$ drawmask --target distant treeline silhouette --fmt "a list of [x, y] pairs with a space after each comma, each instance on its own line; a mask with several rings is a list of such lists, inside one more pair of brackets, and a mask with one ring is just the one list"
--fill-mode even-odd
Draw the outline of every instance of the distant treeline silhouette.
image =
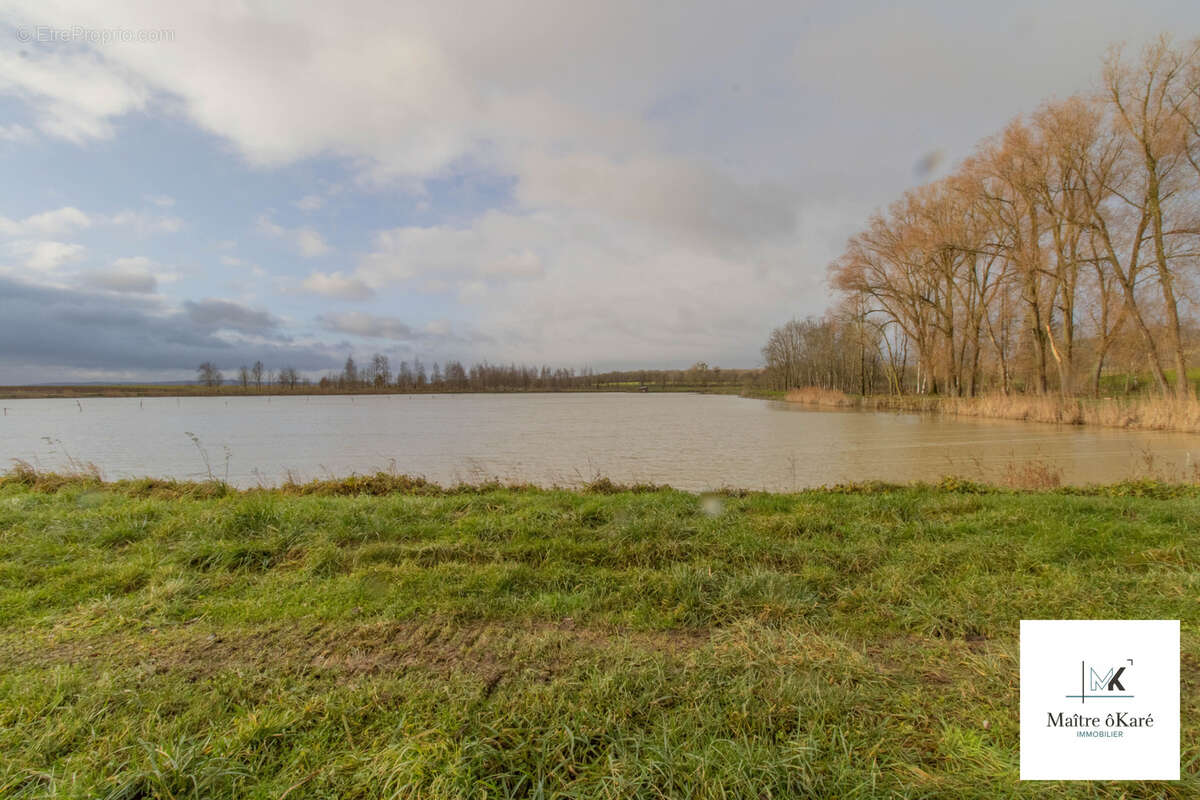
[[673, 388], [756, 388], [762, 383], [763, 371], [759, 369], [723, 369], [700, 361], [685, 370], [633, 370], [598, 372], [590, 368], [581, 369], [480, 362], [467, 367], [457, 360], [446, 361], [444, 365], [434, 362], [429, 368], [419, 359], [403, 360], [394, 369], [388, 356], [376, 352], [361, 366], [352, 356], [348, 357], [341, 371], [327, 374], [314, 381], [288, 366], [272, 371], [260, 361], [239, 367], [231, 382], [213, 362], [205, 362], [197, 368], [198, 382], [209, 387], [233, 386], [243, 389], [313, 389], [325, 391], [546, 391], [656, 388], [661, 390]]

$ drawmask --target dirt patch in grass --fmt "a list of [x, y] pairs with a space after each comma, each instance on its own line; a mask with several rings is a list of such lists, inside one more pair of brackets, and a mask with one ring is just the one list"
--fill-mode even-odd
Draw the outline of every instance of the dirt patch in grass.
[[84, 665], [98, 669], [132, 669], [151, 674], [175, 673], [197, 681], [225, 671], [253, 671], [276, 675], [311, 675], [342, 682], [359, 676], [418, 670], [446, 678], [458, 673], [480, 677], [493, 689], [503, 676], [514, 675], [546, 681], [577, 664], [611, 657], [618, 652], [683, 656], [709, 643], [709, 631], [632, 631], [576, 626], [571, 622], [505, 624], [432, 620], [397, 622], [293, 624], [245, 630], [200, 630], [192, 624], [169, 629], [147, 629], [17, 646], [1, 662], [52, 666], [57, 664]]

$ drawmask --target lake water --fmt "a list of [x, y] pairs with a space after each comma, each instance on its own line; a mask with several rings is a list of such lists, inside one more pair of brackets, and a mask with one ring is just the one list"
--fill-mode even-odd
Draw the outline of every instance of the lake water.
[[0, 460], [22, 459], [44, 469], [65, 469], [73, 462], [95, 464], [106, 478], [149, 476], [197, 479], [209, 475], [201, 450], [206, 451], [213, 475], [241, 486], [279, 483], [289, 472], [301, 480], [391, 469], [445, 483], [493, 478], [568, 486], [603, 474], [616, 481], [666, 483], [689, 491], [726, 487], [779, 490], [874, 479], [890, 481], [933, 480], [948, 474], [995, 480], [1010, 466], [1036, 459], [1055, 465], [1069, 483], [1108, 482], [1147, 474], [1147, 465], [1176, 477], [1191, 476], [1193, 458], [1200, 458], [1200, 436], [903, 414], [810, 410], [791, 404], [713, 395], [596, 393], [592, 394], [432, 395], [274, 397], [3, 400], [4, 416], [0, 418]]

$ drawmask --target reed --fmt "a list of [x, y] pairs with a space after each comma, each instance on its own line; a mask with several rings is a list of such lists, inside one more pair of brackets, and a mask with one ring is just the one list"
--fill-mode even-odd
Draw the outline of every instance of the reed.
[[789, 402], [824, 407], [852, 407], [858, 405], [858, 400], [838, 390], [818, 387], [805, 387], [789, 390], [784, 397]]
[[1180, 401], [1172, 398], [1144, 397], [1091, 399], [1050, 396], [988, 394], [975, 397], [958, 397], [919, 395], [887, 395], [853, 396], [834, 390], [806, 387], [790, 390], [785, 397], [787, 401], [818, 407], [917, 412], [1071, 425], [1087, 425], [1144, 430], [1200, 432], [1200, 403], [1194, 400]]

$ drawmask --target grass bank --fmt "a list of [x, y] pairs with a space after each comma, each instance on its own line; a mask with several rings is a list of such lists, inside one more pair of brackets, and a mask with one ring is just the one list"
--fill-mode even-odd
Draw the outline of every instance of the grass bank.
[[1137, 396], [1125, 398], [1081, 398], [1066, 400], [1058, 396], [1008, 395], [986, 395], [975, 397], [960, 397], [917, 395], [848, 395], [836, 390], [809, 387], [787, 391], [786, 401], [819, 407], [934, 413], [1061, 424], [1088, 425], [1134, 429], [1191, 432], [1200, 432], [1200, 401], [1179, 402], [1173, 399], [1149, 396]]
[[[1149, 483], [1037, 493], [994, 490], [968, 483], [702, 497], [662, 488], [593, 484], [578, 492], [490, 486], [447, 489], [391, 476], [239, 492], [218, 485], [139, 481], [110, 484], [21, 472], [0, 480], [0, 797], [413, 797], [1196, 797], [1200, 789], [1200, 489]], [[1180, 618], [1183, 622], [1183, 781], [1173, 784], [1018, 783], [1018, 620], [1033, 617]]]

